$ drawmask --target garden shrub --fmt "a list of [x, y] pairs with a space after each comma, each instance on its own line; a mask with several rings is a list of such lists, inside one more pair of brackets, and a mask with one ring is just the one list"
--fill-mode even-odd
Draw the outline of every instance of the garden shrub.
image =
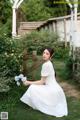
[[75, 57], [74, 66], [74, 70], [73, 77], [74, 81], [77, 81], [75, 82], [79, 84], [80, 87], [80, 47], [76, 47], [75, 52]]
[[69, 47], [64, 48], [66, 47], [64, 46], [65, 47], [59, 46], [59, 45], [58, 43], [58, 47], [55, 48], [55, 53], [54, 57], [57, 59], [61, 59], [64, 60], [68, 58], [69, 54]]
[[55, 49], [58, 44], [57, 44], [59, 40], [59, 37], [56, 33], [50, 32], [47, 30], [43, 31], [38, 31], [40, 32], [36, 31], [32, 32], [31, 34], [27, 35], [23, 38], [23, 41], [25, 45], [25, 47], [29, 49], [29, 51], [31, 51], [36, 50], [38, 54], [41, 54], [44, 48], [46, 47], [50, 47]]
[[0, 64], [2, 61], [3, 65], [1, 63], [0, 65], [4, 66], [5, 64], [6, 68], [8, 68], [10, 72], [6, 74], [12, 76], [17, 73], [15, 72], [18, 72], [18, 68], [20, 65], [20, 61], [21, 63], [20, 59], [22, 56], [22, 50], [21, 45], [19, 45], [17, 41], [10, 38], [0, 37], [0, 46], [1, 46], [0, 50], [0, 54], [2, 59], [0, 59]]
[[22, 44], [21, 43], [19, 44], [17, 43], [19, 42], [10, 38], [6, 38], [5, 36], [0, 36], [0, 47], [1, 45], [0, 50], [0, 92], [3, 91], [1, 92], [9, 90], [9, 86], [7, 84], [12, 81], [13, 78], [11, 77], [13, 77], [17, 74], [20, 73], [20, 69], [22, 61], [21, 56], [22, 58], [22, 46], [21, 48]]
[[73, 64], [74, 62], [72, 57], [71, 56], [67, 58], [65, 62], [65, 69], [64, 73], [65, 79], [69, 79], [73, 78]]
[[43, 50], [45, 47], [49, 47], [54, 48], [55, 53], [54, 56], [56, 59], [64, 59], [68, 57], [69, 53], [69, 47], [65, 48], [64, 42], [61, 42], [59, 39], [59, 35], [56, 33], [52, 32], [48, 30], [41, 30], [43, 31], [38, 31], [40, 32], [36, 31], [32, 32], [31, 34], [27, 35], [23, 38], [23, 43], [25, 46], [29, 51], [30, 52], [34, 50], [36, 50], [39, 55], [41, 55]]
[[12, 27], [10, 26], [12, 25], [11, 21], [12, 23], [11, 18], [8, 18], [6, 23], [4, 24], [0, 23], [0, 35], [2, 36], [11, 37], [11, 31]]

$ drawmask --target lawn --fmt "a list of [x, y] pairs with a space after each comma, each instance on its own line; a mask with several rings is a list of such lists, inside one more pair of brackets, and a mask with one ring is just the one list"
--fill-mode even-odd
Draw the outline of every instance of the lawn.
[[[67, 99], [69, 112], [68, 116], [60, 118], [52, 117], [54, 116], [49, 116], [40, 112], [36, 110], [34, 110], [30, 107], [20, 101], [20, 98], [24, 93], [27, 89], [29, 87], [20, 86], [22, 87], [18, 87], [15, 85], [15, 81], [12, 86], [10, 91], [7, 93], [0, 94], [0, 112], [4, 111], [7, 112], [8, 112], [9, 116], [9, 120], [45, 120], [43, 119], [48, 120], [80, 120], [80, 100], [76, 98], [72, 97], [68, 97], [67, 95]], [[59, 71], [65, 67], [60, 67], [65, 65], [61, 63], [63, 62], [54, 61], [56, 69], [58, 74], [60, 74]]]

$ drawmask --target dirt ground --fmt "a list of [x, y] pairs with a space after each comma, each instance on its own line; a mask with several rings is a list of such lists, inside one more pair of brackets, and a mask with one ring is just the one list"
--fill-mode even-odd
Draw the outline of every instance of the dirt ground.
[[76, 87], [75, 86], [70, 84], [66, 82], [61, 82], [60, 84], [62, 88], [63, 88], [66, 95], [69, 96], [74, 97], [80, 99], [80, 91], [76, 89]]

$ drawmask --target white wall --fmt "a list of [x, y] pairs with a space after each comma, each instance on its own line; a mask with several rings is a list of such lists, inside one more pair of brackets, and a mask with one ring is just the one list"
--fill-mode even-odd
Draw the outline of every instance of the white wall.
[[[64, 39], [64, 20], [58, 20], [57, 23], [57, 31], [60, 37], [60, 40], [63, 41]], [[70, 37], [71, 27], [71, 20], [69, 19], [67, 20], [66, 21], [66, 37], [67, 41], [70, 41]], [[79, 39], [74, 41], [77, 42], [75, 41], [79, 42], [76, 44], [80, 44], [80, 20], [78, 20], [77, 25], [77, 39]], [[54, 21], [53, 20], [53, 22], [54, 22]]]

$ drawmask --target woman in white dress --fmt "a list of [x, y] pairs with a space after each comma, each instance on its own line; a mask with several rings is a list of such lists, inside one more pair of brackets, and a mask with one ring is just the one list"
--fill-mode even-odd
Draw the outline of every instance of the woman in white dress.
[[20, 99], [21, 101], [30, 106], [34, 109], [38, 110], [46, 114], [58, 117], [67, 116], [68, 114], [67, 104], [65, 95], [62, 88], [60, 86], [57, 82], [55, 76], [55, 72], [53, 66], [53, 65], [50, 60], [53, 54], [53, 50], [49, 48], [46, 48], [43, 52], [43, 58], [44, 62], [42, 66], [41, 75], [41, 80], [35, 81], [33, 81], [23, 80], [23, 84], [27, 86], [28, 85], [30, 85], [28, 89]]

